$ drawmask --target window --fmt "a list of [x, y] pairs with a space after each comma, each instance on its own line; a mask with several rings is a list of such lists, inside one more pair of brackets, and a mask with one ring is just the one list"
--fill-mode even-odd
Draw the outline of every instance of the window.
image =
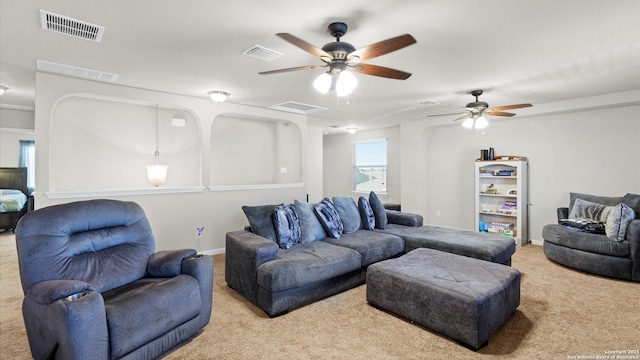
[[32, 140], [20, 140], [19, 167], [27, 167], [27, 186], [29, 195], [34, 191], [35, 187], [35, 142]]
[[386, 192], [387, 188], [387, 139], [376, 140], [357, 142], [353, 143], [354, 164], [353, 169], [353, 190], [365, 192], [373, 191], [380, 192]]

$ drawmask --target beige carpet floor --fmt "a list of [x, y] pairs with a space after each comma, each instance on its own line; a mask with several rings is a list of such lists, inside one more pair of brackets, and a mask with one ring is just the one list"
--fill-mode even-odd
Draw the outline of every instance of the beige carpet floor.
[[[211, 321], [198, 336], [167, 355], [165, 359], [484, 359], [569, 359], [573, 356], [587, 358], [606, 357], [610, 351], [626, 351], [627, 355], [640, 348], [640, 284], [609, 279], [572, 270], [548, 261], [539, 246], [529, 245], [517, 249], [512, 265], [522, 272], [521, 303], [518, 309], [482, 350], [474, 352], [449, 339], [368, 305], [365, 296], [365, 285], [293, 311], [283, 316], [272, 319], [227, 286], [224, 280], [224, 255], [214, 255], [215, 276], [213, 311]], [[30, 359], [30, 353], [21, 314], [22, 292], [19, 279], [14, 235], [0, 233], [0, 359]]]

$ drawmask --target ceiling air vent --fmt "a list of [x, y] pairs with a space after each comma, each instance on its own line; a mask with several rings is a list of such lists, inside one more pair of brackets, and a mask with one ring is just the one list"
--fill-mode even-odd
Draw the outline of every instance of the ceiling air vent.
[[101, 71], [82, 68], [63, 64], [40, 60], [37, 60], [37, 70], [70, 76], [84, 78], [92, 80], [115, 82], [118, 76], [117, 74], [103, 72]]
[[43, 10], [40, 10], [41, 24], [42, 29], [51, 31], [63, 34], [96, 42], [100, 42], [105, 28], [102, 26], [92, 24], [57, 14]]
[[283, 54], [277, 51], [269, 49], [265, 47], [259, 45], [255, 45], [241, 53], [250, 57], [266, 61], [270, 61], [275, 59], [283, 55]]
[[327, 108], [311, 105], [290, 101], [270, 106], [267, 108], [271, 109], [289, 112], [300, 114], [307, 114], [324, 110], [327, 110]]

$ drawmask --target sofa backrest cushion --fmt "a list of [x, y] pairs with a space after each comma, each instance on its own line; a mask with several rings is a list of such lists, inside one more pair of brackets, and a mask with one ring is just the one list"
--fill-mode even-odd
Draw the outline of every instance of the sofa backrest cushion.
[[274, 226], [273, 217], [276, 208], [283, 205], [282, 202], [281, 204], [252, 206], [242, 206], [242, 209], [246, 216], [251, 227], [253, 233], [271, 240], [277, 243], [277, 239]]
[[342, 222], [338, 213], [334, 206], [328, 198], [326, 198], [321, 201], [315, 205], [314, 210], [320, 221], [327, 235], [334, 238], [339, 239], [344, 230]]
[[609, 206], [613, 206], [618, 204], [622, 202], [623, 197], [612, 197], [593, 195], [590, 194], [576, 193], [571, 192], [570, 195], [569, 214], [571, 214], [574, 204], [576, 199], [580, 199], [595, 203], [601, 204]]
[[373, 211], [375, 219], [375, 227], [378, 229], [385, 229], [387, 225], [387, 217], [386, 210], [383, 204], [375, 193], [375, 192], [371, 191], [369, 195], [369, 202]]
[[314, 210], [315, 205], [314, 203], [302, 202], [295, 200], [294, 205], [299, 218], [301, 234], [300, 243], [308, 243], [326, 238], [326, 234], [324, 229]]
[[343, 232], [346, 234], [353, 233], [362, 228], [362, 223], [359, 210], [353, 198], [349, 197], [333, 197], [333, 203], [340, 217], [341, 221], [343, 225]]
[[93, 285], [97, 291], [102, 292], [133, 282], [145, 276], [148, 260], [155, 249], [154, 238], [148, 221], [142, 208], [137, 203], [112, 200], [101, 199], [95, 200], [81, 201], [45, 207], [29, 213], [22, 218], [16, 230], [16, 240], [22, 286], [25, 293], [34, 284], [49, 280], [75, 280], [84, 281]]

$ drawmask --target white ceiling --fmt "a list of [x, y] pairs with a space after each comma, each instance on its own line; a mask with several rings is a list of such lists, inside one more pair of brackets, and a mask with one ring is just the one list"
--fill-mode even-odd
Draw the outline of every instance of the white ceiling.
[[[486, 89], [481, 99], [493, 106], [522, 103], [541, 104], [640, 89], [640, 1], [636, 0], [428, 0], [351, 0], [347, 1], [255, 0], [214, 1], [196, 0], [171, 1], [167, 0], [83, 0], [1, 0], [0, 5], [0, 84], [10, 88], [0, 99], [2, 105], [34, 106], [36, 59], [118, 74], [116, 84], [205, 98], [208, 90], [223, 90], [231, 93], [229, 102], [260, 107], [291, 101], [325, 107], [329, 110], [310, 114], [310, 125], [370, 128], [378, 128], [423, 118], [429, 114], [456, 112], [473, 99], [468, 93], [472, 89]], [[405, 33], [412, 34], [418, 43], [400, 50], [365, 62], [394, 68], [414, 74], [405, 81], [356, 74], [360, 84], [349, 98], [336, 98], [335, 93], [319, 94], [310, 85], [323, 70], [311, 70], [259, 76], [258, 72], [296, 66], [323, 64], [320, 60], [276, 36], [280, 32], [287, 32], [319, 47], [334, 40], [326, 31], [326, 26], [335, 20], [349, 24], [349, 31], [342, 39], [358, 48]], [[41, 30], [39, 17], [41, 9], [105, 27], [102, 42], [98, 43]], [[282, 57], [269, 62], [244, 56], [241, 52], [256, 44], [284, 53]], [[437, 106], [420, 105], [426, 101], [436, 101]]]

